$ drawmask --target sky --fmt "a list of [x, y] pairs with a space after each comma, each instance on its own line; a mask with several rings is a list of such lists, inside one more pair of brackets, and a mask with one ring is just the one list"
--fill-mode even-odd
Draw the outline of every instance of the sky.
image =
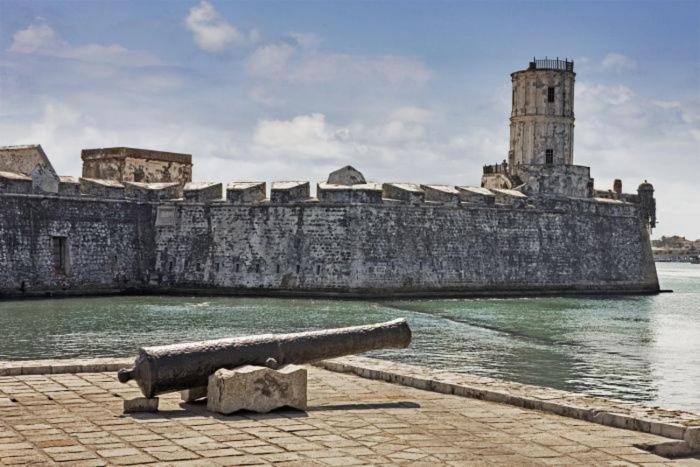
[[328, 173], [349, 163], [364, 173], [367, 180], [479, 185], [482, 166], [507, 158], [511, 72], [525, 68], [533, 56], [574, 59], [576, 73], [574, 163], [589, 166], [598, 189], [610, 189], [615, 178], [622, 179], [624, 192], [633, 192], [646, 178], [656, 189], [659, 224], [652, 237], [677, 234], [700, 239], [700, 1], [546, 2], [394, 1], [132, 1], [0, 1], [0, 145], [40, 143], [61, 175], [80, 175], [82, 148], [132, 146], [193, 154], [195, 181], [294, 180], [324, 181]]

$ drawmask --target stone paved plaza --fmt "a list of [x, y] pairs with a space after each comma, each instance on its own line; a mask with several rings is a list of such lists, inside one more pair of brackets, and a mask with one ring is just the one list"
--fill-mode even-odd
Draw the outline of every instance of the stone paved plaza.
[[133, 465], [150, 463], [164, 465], [357, 465], [361, 464], [410, 465], [490, 465], [597, 464], [609, 465], [656, 464], [700, 464], [698, 459], [669, 460], [634, 447], [635, 443], [654, 443], [668, 440], [654, 435], [607, 427], [578, 420], [501, 404], [426, 391], [309, 367], [309, 408], [308, 412], [282, 411], [265, 415], [251, 414], [220, 416], [207, 412], [203, 403], [181, 404], [177, 393], [161, 397], [159, 413], [122, 415], [123, 399], [141, 395], [134, 384], [118, 384], [114, 373], [92, 373], [10, 376], [0, 377], [0, 458], [3, 464]]

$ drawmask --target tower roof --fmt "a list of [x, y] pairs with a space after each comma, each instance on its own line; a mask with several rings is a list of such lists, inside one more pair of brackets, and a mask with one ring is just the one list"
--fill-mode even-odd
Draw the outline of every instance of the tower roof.
[[545, 59], [538, 59], [533, 56], [533, 60], [529, 62], [528, 70], [542, 70], [540, 69], [549, 70], [574, 71], [574, 61], [566, 59], [562, 60], [557, 57], [556, 59], [548, 59], [546, 56]]

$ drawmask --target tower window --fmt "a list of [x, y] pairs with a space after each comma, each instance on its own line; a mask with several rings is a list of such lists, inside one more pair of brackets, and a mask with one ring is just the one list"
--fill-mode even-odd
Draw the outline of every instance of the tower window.
[[555, 91], [554, 87], [548, 87], [548, 101], [549, 103], [553, 103], [554, 101]]
[[546, 149], [545, 156], [545, 163], [548, 165], [552, 165], [554, 161], [553, 160], [553, 150], [551, 149]]

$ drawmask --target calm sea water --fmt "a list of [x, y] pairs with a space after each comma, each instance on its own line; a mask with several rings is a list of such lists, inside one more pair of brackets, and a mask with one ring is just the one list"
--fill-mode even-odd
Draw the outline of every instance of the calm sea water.
[[291, 299], [155, 297], [116, 297], [0, 302], [0, 360], [82, 357], [133, 356], [139, 346], [261, 333], [297, 331], [377, 322], [405, 316], [413, 329], [414, 339], [409, 349], [374, 352], [375, 357], [522, 382], [700, 412], [700, 264], [657, 263], [662, 288], [673, 289], [675, 293], [640, 297], [594, 298], [464, 299], [392, 301], [343, 301]]

